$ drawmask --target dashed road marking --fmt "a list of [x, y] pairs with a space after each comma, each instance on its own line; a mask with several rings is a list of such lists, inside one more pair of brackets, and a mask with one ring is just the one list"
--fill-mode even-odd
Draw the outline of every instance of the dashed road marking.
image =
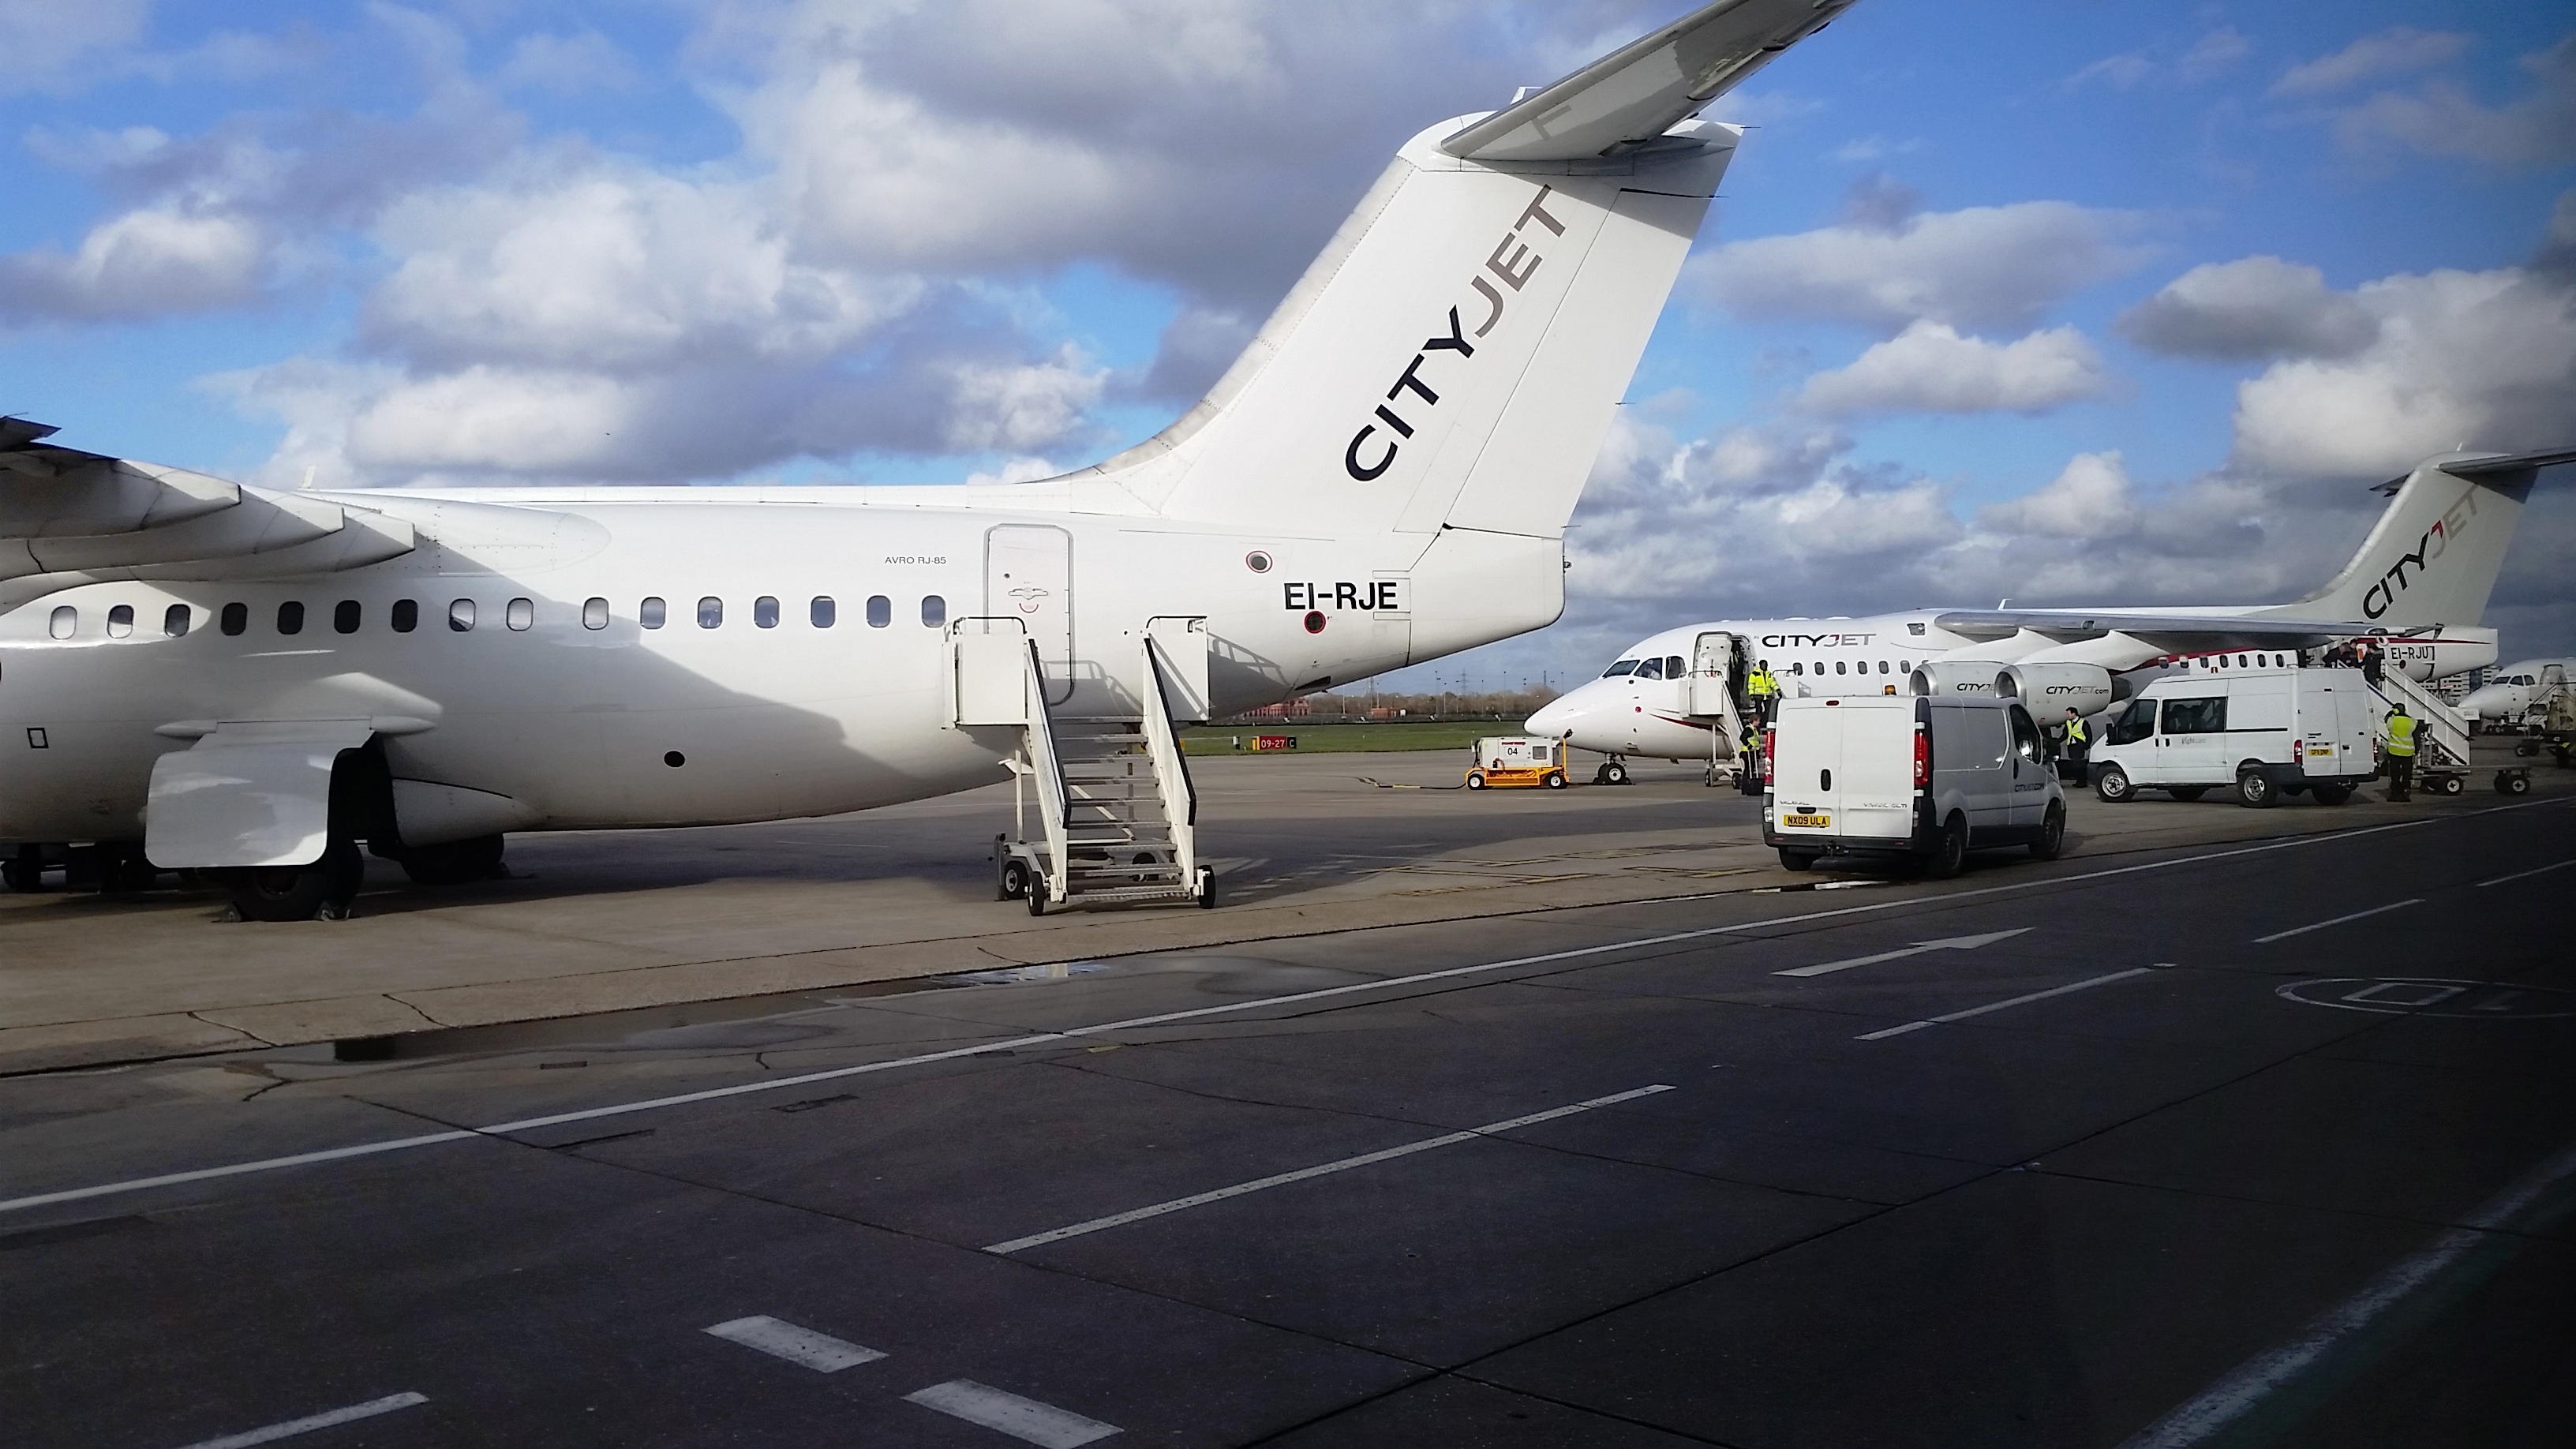
[[2292, 937], [2423, 903], [2421, 897], [2388, 904], [2256, 938], [2253, 944], [2267, 944]]
[[956, 1379], [905, 1395], [906, 1401], [1006, 1434], [1044, 1449], [1073, 1449], [1121, 1432], [1117, 1426], [969, 1380]]
[[245, 1449], [426, 1403], [426, 1395], [409, 1391], [236, 1434], [197, 1442], [185, 1449]]
[[1819, 976], [1939, 950], [1972, 950], [2025, 933], [2034, 928], [2016, 928], [2010, 930], [1917, 943], [1908, 947], [1855, 958], [1777, 971], [1774, 975], [1803, 978]]
[[1502, 1132], [1672, 1090], [1667, 1084], [1640, 1088], [1267, 1177], [989, 1245], [983, 1251], [1003, 1255], [1256, 1192], [1492, 1136]]
[[2103, 975], [2056, 988], [2030, 993], [1977, 1007], [1924, 1019], [1861, 1035], [1854, 1040], [1876, 1041], [1939, 1025], [1983, 1015], [2027, 1003], [2071, 993], [2152, 972], [2154, 967], [2140, 967]]
[[763, 1314], [721, 1322], [702, 1330], [706, 1333], [823, 1373], [831, 1373], [883, 1359], [887, 1354]]
[[2576, 864], [2576, 859], [2569, 859], [2536, 868], [2476, 882], [2474, 888], [2479, 888], [2512, 882], [2539, 875]]

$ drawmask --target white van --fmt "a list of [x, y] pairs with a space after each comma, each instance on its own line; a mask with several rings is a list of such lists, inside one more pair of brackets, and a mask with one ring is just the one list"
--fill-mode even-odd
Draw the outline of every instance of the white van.
[[2095, 791], [2105, 802], [2126, 802], [2144, 788], [2161, 789], [2177, 800], [2196, 800], [2212, 788], [2230, 788], [2246, 807], [2269, 807], [2285, 794], [2307, 793], [2324, 805], [2344, 804], [2357, 784], [2376, 776], [2374, 749], [2381, 710], [2376, 696], [2359, 671], [2345, 668], [2225, 667], [2207, 658], [2194, 661], [2187, 672], [2158, 679], [2101, 729], [2089, 763]]
[[1895, 696], [1783, 700], [1766, 741], [1764, 837], [1788, 870], [1806, 870], [1824, 856], [1918, 858], [1939, 879], [1957, 874], [1970, 850], [2025, 844], [2038, 859], [2055, 859], [2064, 847], [2064, 796], [2037, 726], [2020, 703], [1990, 696]]

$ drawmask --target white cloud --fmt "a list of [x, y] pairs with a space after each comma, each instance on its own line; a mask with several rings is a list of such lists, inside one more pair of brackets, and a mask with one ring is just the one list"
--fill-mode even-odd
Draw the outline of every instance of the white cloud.
[[2454, 60], [2465, 51], [2471, 38], [2463, 33], [2419, 31], [2403, 25], [2358, 38], [2339, 51], [2293, 66], [2272, 85], [2270, 93], [2277, 96], [2301, 96], [2323, 94], [2377, 77], [2433, 67]]
[[2068, 75], [2059, 86], [2070, 93], [2096, 84], [2125, 92], [2153, 79], [2166, 78], [2173, 84], [2195, 87], [2231, 71], [2252, 52], [2252, 42], [2233, 27], [2221, 27], [2203, 34], [2168, 64], [2157, 57], [2170, 51], [2163, 46], [2113, 55], [2091, 63]]
[[1980, 510], [1979, 525], [1992, 532], [2069, 539], [2106, 539], [2134, 533], [2142, 517], [2119, 451], [2076, 455], [2053, 481], [2022, 498]]
[[2128, 339], [2155, 352], [2207, 358], [2240, 359], [2280, 356], [2336, 357], [2367, 347], [2378, 332], [2378, 319], [2352, 295], [2329, 290], [2319, 268], [2290, 264], [2275, 256], [2254, 256], [2227, 263], [2196, 266], [2145, 301], [2120, 314], [2114, 325]]
[[94, 227], [71, 254], [42, 249], [0, 258], [0, 321], [87, 318], [133, 318], [208, 310], [243, 303], [258, 294], [266, 257], [266, 239], [257, 225], [238, 215], [173, 208], [147, 208], [126, 212]]
[[0, 94], [72, 92], [84, 88], [94, 79], [94, 71], [143, 39], [150, 16], [151, 0], [0, 0], [0, 77]]
[[2142, 53], [2124, 53], [2107, 57], [2089, 64], [2068, 76], [2062, 84], [2069, 91], [2093, 84], [2103, 84], [2119, 90], [2130, 90], [2155, 72], [2155, 63]]
[[2188, 48], [2175, 64], [2176, 77], [2185, 85], [2201, 84], [2225, 74], [2243, 61], [2252, 51], [2252, 42], [2232, 27], [2222, 27], [2206, 34]]
[[2110, 382], [2096, 349], [2072, 326], [2040, 331], [2003, 345], [1963, 334], [1944, 324], [1920, 320], [1893, 339], [1873, 345], [1846, 368], [1813, 374], [1796, 395], [1797, 405], [1814, 412], [1834, 414], [1905, 411], [1955, 413], [2000, 411], [2036, 413], [2102, 393]]
[[1684, 274], [1685, 295], [1750, 320], [1805, 318], [1841, 321], [1894, 332], [1919, 319], [1972, 328], [2025, 326], [2073, 292], [2136, 267], [2145, 255], [2121, 242], [2139, 226], [2133, 213], [2091, 209], [2056, 200], [1890, 218], [1874, 214], [1810, 232], [1730, 243], [1693, 260]]
[[2499, 166], [2553, 166], [2576, 160], [2576, 35], [2570, 35], [2547, 49], [2520, 58], [2520, 66], [2533, 80], [2530, 93], [2499, 106], [2489, 106], [2456, 83], [2434, 80], [2412, 95], [2386, 91], [2335, 114], [2336, 137], [2348, 151], [2367, 157], [2396, 143], [2429, 157], [2468, 159]]
[[594, 91], [622, 91], [634, 89], [642, 80], [633, 62], [617, 44], [593, 29], [567, 34], [539, 33], [521, 37], [496, 77], [504, 86], [535, 88], [564, 96]]

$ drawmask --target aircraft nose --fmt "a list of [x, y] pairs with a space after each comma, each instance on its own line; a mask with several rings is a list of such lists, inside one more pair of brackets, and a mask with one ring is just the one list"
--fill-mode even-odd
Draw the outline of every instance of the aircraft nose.
[[1528, 735], [1545, 738], [1556, 738], [1569, 731], [1579, 710], [1570, 703], [1570, 696], [1552, 701], [1528, 718], [1523, 730]]

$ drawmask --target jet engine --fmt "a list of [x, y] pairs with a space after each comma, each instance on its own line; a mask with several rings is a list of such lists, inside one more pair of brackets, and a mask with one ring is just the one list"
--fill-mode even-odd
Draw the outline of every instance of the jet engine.
[[2004, 668], [1993, 678], [1994, 691], [2001, 696], [2020, 700], [2039, 720], [2054, 719], [2071, 707], [2087, 718], [2109, 707], [2118, 696], [2112, 674], [2103, 666], [2077, 663], [2047, 663], [2043, 664], [2015, 664]]
[[2000, 666], [1997, 662], [1944, 660], [1926, 662], [1915, 670], [1910, 682], [1912, 693], [1919, 696], [1990, 695], [1994, 692]]

